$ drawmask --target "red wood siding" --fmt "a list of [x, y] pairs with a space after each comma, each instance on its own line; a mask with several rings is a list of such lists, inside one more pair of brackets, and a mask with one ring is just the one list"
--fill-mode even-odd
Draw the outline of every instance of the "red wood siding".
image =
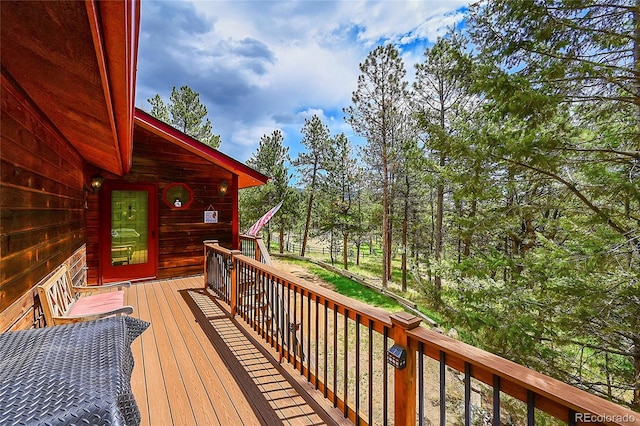
[[[158, 241], [158, 278], [175, 277], [203, 273], [203, 240], [218, 239], [223, 246], [231, 248], [232, 243], [233, 195], [237, 190], [232, 173], [136, 125], [134, 132], [133, 168], [124, 178], [112, 177], [126, 182], [158, 183], [159, 228]], [[98, 263], [98, 206], [96, 197], [90, 196], [87, 222], [89, 235], [87, 245], [89, 273], [89, 282], [99, 281]], [[185, 209], [173, 209], [162, 201], [162, 195], [165, 188], [173, 182], [185, 183], [193, 192], [193, 202]], [[204, 212], [210, 205], [219, 212], [219, 222], [215, 224], [204, 223]], [[223, 179], [228, 181], [229, 188], [226, 197], [218, 197], [218, 186]]]
[[32, 104], [10, 76], [3, 73], [1, 83], [0, 156], [1, 160], [0, 203], [0, 321], [0, 327], [19, 318], [3, 313], [18, 300], [20, 315], [29, 315], [33, 306], [33, 286], [56, 267], [71, 257], [76, 250], [83, 246], [86, 239], [84, 198], [85, 162], [75, 150], [56, 130], [46, 117]]

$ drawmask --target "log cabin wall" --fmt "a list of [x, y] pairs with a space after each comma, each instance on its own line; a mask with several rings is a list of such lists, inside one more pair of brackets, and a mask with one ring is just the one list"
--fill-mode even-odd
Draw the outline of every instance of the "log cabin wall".
[[0, 193], [0, 330], [28, 328], [37, 323], [38, 309], [34, 309], [35, 285], [63, 262], [76, 265], [76, 272], [81, 272], [77, 279], [83, 279], [85, 259], [84, 246], [86, 237], [85, 218], [85, 162], [77, 152], [64, 138], [10, 76], [3, 72], [1, 77], [0, 146], [1, 170]]
[[[203, 240], [218, 239], [222, 245], [231, 249], [233, 234], [232, 223], [233, 211], [232, 206], [233, 200], [232, 191], [238, 191], [232, 186], [233, 175], [228, 171], [151, 132], [136, 125], [134, 132], [133, 162], [131, 171], [123, 178], [111, 177], [117, 180], [134, 183], [154, 183], [158, 185], [159, 226], [158, 243], [158, 278], [178, 277], [203, 273]], [[98, 260], [99, 256], [98, 243], [99, 210], [96, 197], [91, 196], [89, 200], [88, 225], [89, 233], [88, 250], [89, 282], [99, 282]], [[162, 200], [162, 195], [165, 188], [172, 183], [185, 183], [193, 192], [193, 201], [187, 209], [173, 209]], [[211, 206], [219, 213], [218, 224], [204, 223], [204, 212]], [[224, 179], [230, 184], [226, 196], [220, 197], [218, 193], [219, 183]]]

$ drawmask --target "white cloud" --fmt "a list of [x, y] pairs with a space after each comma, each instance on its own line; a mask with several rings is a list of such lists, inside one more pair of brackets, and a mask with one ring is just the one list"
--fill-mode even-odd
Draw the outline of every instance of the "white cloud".
[[341, 108], [348, 106], [359, 75], [358, 65], [376, 45], [385, 42], [400, 44], [409, 79], [413, 73], [413, 63], [421, 61], [423, 48], [446, 32], [448, 27], [462, 20], [460, 9], [468, 3], [460, 0], [422, 1], [216, 1], [177, 2], [148, 0], [142, 3], [140, 52], [138, 64], [138, 106], [144, 106], [147, 98], [159, 93], [167, 100], [172, 86], [188, 85], [200, 93], [202, 102], [207, 105], [215, 132], [223, 136], [221, 150], [243, 161], [249, 158], [263, 134], [270, 134], [276, 128], [282, 129], [295, 157], [303, 120], [317, 113], [334, 133], [353, 133], [342, 119]]

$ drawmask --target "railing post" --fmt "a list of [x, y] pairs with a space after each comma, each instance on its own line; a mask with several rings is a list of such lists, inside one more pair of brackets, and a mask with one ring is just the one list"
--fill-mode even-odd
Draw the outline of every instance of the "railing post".
[[230, 281], [231, 291], [229, 304], [230, 304], [231, 315], [235, 316], [237, 312], [237, 306], [238, 284], [238, 265], [237, 256], [242, 254], [241, 250], [231, 250], [230, 254], [231, 258], [231, 274]]
[[410, 346], [407, 331], [420, 326], [421, 318], [405, 312], [400, 312], [389, 316], [393, 325], [392, 334], [395, 344], [400, 346], [406, 350], [406, 367], [402, 369], [395, 369], [394, 382], [394, 387], [395, 415], [394, 420], [396, 426], [404, 426], [415, 425], [416, 421], [416, 350]]

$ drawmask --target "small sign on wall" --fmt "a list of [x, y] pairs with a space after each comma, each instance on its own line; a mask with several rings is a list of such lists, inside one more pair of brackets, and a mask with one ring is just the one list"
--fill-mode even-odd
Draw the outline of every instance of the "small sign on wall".
[[208, 210], [204, 211], [204, 223], [218, 223], [218, 212], [214, 210]]

